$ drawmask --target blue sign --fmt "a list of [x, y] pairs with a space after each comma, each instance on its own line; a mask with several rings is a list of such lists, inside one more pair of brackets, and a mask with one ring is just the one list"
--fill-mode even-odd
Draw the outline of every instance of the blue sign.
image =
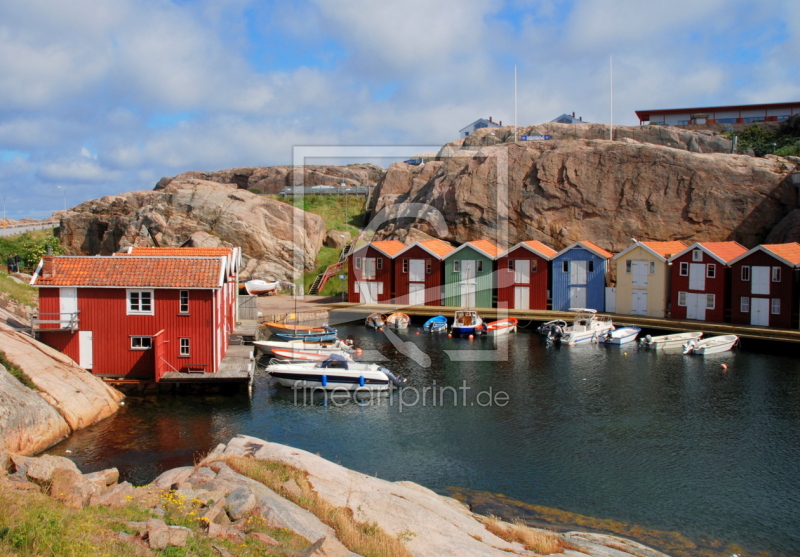
[[523, 141], [544, 140], [550, 140], [552, 136], [548, 135], [524, 135], [526, 136], [521, 136], [521, 140]]

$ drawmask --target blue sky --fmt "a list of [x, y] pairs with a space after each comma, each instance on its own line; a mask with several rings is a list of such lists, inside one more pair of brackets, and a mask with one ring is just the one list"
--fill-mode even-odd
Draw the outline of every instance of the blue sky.
[[609, 54], [614, 56], [614, 124], [636, 125], [635, 109], [800, 100], [800, 30], [800, 1], [672, 0], [447, 0], [431, 1], [317, 0], [279, 1], [231, 0], [70, 0], [6, 0], [0, 4], [0, 188], [9, 218], [42, 218], [62, 208], [64, 190], [69, 207], [96, 197], [152, 188], [160, 178], [187, 171], [291, 164], [293, 147], [315, 145], [439, 145], [457, 138], [458, 130], [481, 116], [514, 123], [513, 67], [518, 67], [519, 125], [538, 124], [570, 111], [592, 122], [609, 122]]

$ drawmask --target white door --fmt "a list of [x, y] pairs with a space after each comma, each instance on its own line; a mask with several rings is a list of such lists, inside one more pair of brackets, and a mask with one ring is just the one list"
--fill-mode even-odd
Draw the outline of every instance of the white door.
[[473, 283], [461, 283], [461, 307], [467, 308], [474, 307], [476, 303], [476, 285]]
[[79, 366], [85, 369], [92, 369], [93, 365], [93, 333], [90, 331], [79, 331]]
[[378, 300], [378, 294], [382, 292], [382, 288], [383, 284], [377, 282], [357, 281], [356, 287], [360, 295], [361, 303], [367, 304], [376, 303]]
[[[530, 284], [530, 260], [517, 260], [514, 262], [515, 278], [515, 284]], [[514, 306], [518, 308], [521, 306]], [[527, 305], [523, 307], [527, 307]]]
[[650, 267], [649, 262], [645, 261], [631, 261], [632, 282], [632, 286], [647, 286], [648, 282], [649, 268]]
[[411, 259], [409, 267], [409, 282], [424, 282], [425, 270], [425, 260], [421, 259]]
[[751, 305], [750, 309], [751, 313], [751, 325], [765, 326], [769, 325], [770, 300], [767, 298], [751, 298]]
[[587, 282], [587, 261], [570, 261], [570, 285], [585, 285]]
[[586, 287], [570, 287], [570, 303], [569, 307], [574, 308], [585, 308], [587, 303], [586, 296]]
[[686, 293], [686, 303], [687, 319], [701, 320], [705, 320], [705, 311], [706, 311], [708, 295], [706, 294], [702, 294]]
[[770, 267], [766, 266], [752, 266], [751, 287], [751, 294], [757, 294], [770, 295], [770, 282], [771, 278], [770, 271]]
[[66, 328], [70, 326], [71, 321], [78, 310], [77, 292], [77, 288], [69, 287], [71, 288], [60, 288], [59, 291], [60, 299], [61, 327]]
[[425, 283], [409, 283], [409, 305], [425, 305]]
[[689, 279], [689, 290], [701, 291], [705, 289], [705, 282], [706, 264], [696, 264], [692, 263], [690, 266]]
[[647, 290], [632, 290], [632, 305], [631, 314], [638, 315], [647, 315]]
[[514, 290], [514, 309], [530, 309], [530, 287], [521, 287], [517, 286]]

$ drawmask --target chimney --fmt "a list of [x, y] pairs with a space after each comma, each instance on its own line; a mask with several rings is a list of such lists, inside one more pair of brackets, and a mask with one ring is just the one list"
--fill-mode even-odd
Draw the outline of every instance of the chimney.
[[579, 117], [579, 121], [582, 121], [582, 117], [583, 116]]
[[41, 274], [42, 278], [49, 279], [55, 277], [55, 256], [49, 255], [45, 255], [43, 258], [43, 265]]
[[498, 125], [502, 127], [502, 121], [499, 121]]
[[573, 110], [572, 115], [572, 117], [575, 118], [575, 113]]
[[494, 123], [492, 122], [492, 118], [490, 115], [488, 120], [490, 123]]

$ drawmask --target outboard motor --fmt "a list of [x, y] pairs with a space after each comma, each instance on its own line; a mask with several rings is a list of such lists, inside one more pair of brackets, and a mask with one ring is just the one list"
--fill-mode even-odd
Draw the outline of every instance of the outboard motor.
[[379, 367], [379, 371], [383, 372], [389, 379], [394, 386], [399, 387], [403, 387], [407, 385], [406, 381], [396, 376], [390, 371], [383, 367]]
[[551, 328], [548, 334], [547, 339], [547, 345], [560, 345], [563, 335], [563, 331], [560, 326], [556, 325]]
[[639, 340], [640, 345], [644, 346], [648, 346], [652, 344], [652, 339], [651, 335], [648, 334], [643, 338]]
[[692, 339], [688, 341], [686, 345], [684, 345], [684, 349], [683, 354], [688, 354], [692, 352], [696, 344], [695, 340], [693, 339]]

